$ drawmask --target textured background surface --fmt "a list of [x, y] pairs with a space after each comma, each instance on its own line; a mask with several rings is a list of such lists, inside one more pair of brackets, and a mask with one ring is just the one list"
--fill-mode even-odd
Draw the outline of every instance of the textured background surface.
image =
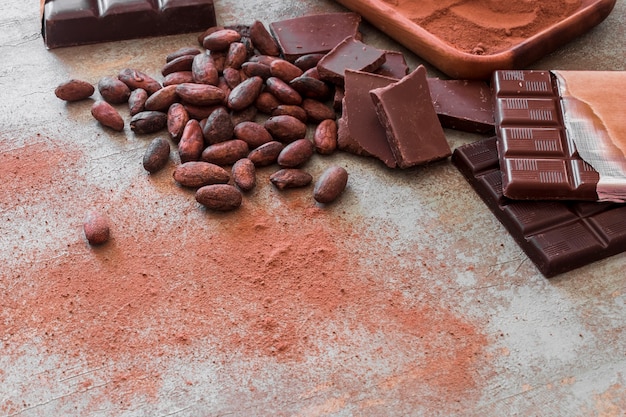
[[[37, 2], [10, 0], [0, 4], [0, 336], [0, 416], [100, 415], [105, 416], [238, 416], [467, 415], [618, 416], [626, 412], [625, 254], [619, 255], [550, 280], [542, 277], [449, 162], [403, 171], [391, 171], [376, 161], [339, 153], [313, 159], [306, 168], [316, 177], [332, 162], [344, 166], [350, 174], [349, 187], [339, 202], [328, 207], [315, 206], [309, 189], [282, 193], [267, 183], [273, 168], [260, 170], [257, 189], [245, 197], [241, 210], [223, 216], [201, 210], [190, 193], [172, 183], [173, 162], [162, 172], [150, 178], [141, 167], [142, 154], [153, 135], [135, 136], [128, 128], [120, 134], [101, 129], [89, 114], [90, 101], [65, 105], [53, 95], [54, 87], [72, 76], [95, 82], [130, 66], [157, 76], [168, 52], [197, 43], [193, 34], [46, 51], [41, 38]], [[624, 54], [626, 3], [619, 0], [612, 15], [595, 30], [533, 65], [545, 69], [626, 70]], [[216, 7], [219, 23], [269, 22], [310, 13], [343, 10], [332, 1], [219, 1]], [[82, 233], [82, 217], [93, 206], [111, 217], [113, 238], [104, 248], [89, 248]], [[405, 53], [412, 69], [422, 61], [365, 23], [364, 42]], [[481, 138], [474, 135], [445, 131], [452, 148]]]

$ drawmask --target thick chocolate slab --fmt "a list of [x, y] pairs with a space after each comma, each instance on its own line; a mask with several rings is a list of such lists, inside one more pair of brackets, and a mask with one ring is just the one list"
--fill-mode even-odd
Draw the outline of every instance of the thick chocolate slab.
[[344, 39], [325, 55], [321, 58], [317, 65], [318, 72], [321, 79], [328, 82], [339, 85], [344, 85], [344, 72], [348, 69], [367, 72], [373, 72], [379, 68], [385, 61], [385, 51], [365, 44], [351, 36]]
[[213, 0], [54, 0], [46, 0], [44, 8], [42, 34], [48, 48], [53, 48], [110, 41], [201, 31], [216, 24]]
[[465, 177], [493, 213], [504, 226], [543, 275], [549, 278], [625, 251], [626, 247], [626, 205], [622, 204], [576, 201], [528, 201], [512, 200], [505, 197], [502, 190], [502, 174], [499, 167], [499, 160], [495, 137], [461, 146], [455, 150], [452, 156], [452, 162]]
[[387, 140], [397, 163], [398, 167], [405, 168], [445, 159], [451, 155], [451, 150], [447, 141], [433, 105], [426, 76], [426, 70], [424, 66], [420, 65], [411, 73], [397, 82], [384, 87], [374, 89], [370, 91], [370, 96], [375, 105], [378, 118], [385, 129]]
[[569, 139], [563, 119], [560, 98], [553, 75], [548, 71], [496, 71], [493, 76], [492, 85], [494, 99], [496, 132], [503, 176], [503, 192], [507, 197], [515, 199], [569, 199], [594, 201], [598, 200], [596, 186], [599, 180], [599, 174], [580, 157], [573, 142]]
[[361, 20], [360, 15], [351, 12], [343, 13], [314, 14], [270, 23], [269, 27], [277, 42], [285, 59], [293, 62], [300, 56], [310, 54], [327, 53], [348, 36], [360, 39], [359, 27]]

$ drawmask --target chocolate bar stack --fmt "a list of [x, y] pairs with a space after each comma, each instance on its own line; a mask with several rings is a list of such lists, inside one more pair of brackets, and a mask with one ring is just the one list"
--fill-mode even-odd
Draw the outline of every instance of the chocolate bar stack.
[[[583, 266], [626, 250], [626, 208], [624, 197], [625, 180], [622, 168], [625, 161], [623, 147], [626, 138], [615, 136], [613, 132], [623, 132], [623, 117], [614, 118], [601, 114], [594, 105], [599, 84], [586, 78], [615, 77], [616, 73], [581, 74], [564, 71], [495, 71], [491, 84], [495, 111], [496, 137], [462, 146], [453, 151], [452, 161], [541, 272], [548, 278]], [[590, 164], [590, 160], [606, 162], [597, 170]], [[624, 73], [616, 74], [625, 82]], [[593, 85], [593, 93], [589, 93], [589, 85]]]

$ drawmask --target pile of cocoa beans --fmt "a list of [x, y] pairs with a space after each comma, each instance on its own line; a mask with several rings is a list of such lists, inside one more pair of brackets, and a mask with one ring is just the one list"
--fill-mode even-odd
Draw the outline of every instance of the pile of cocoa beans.
[[[127, 103], [130, 117], [129, 127], [136, 135], [151, 134], [167, 129], [168, 138], [158, 137], [148, 145], [143, 160], [143, 167], [154, 174], [168, 164], [173, 143], [180, 159], [173, 174], [174, 180], [182, 186], [196, 189], [195, 199], [209, 209], [224, 211], [235, 209], [242, 204], [242, 194], [256, 187], [256, 167], [277, 165], [279, 169], [270, 176], [271, 183], [279, 189], [308, 186], [314, 178], [302, 168], [314, 154], [327, 155], [337, 150], [337, 121], [338, 101], [336, 94], [342, 90], [320, 79], [316, 66], [322, 54], [305, 55], [292, 62], [282, 59], [276, 41], [260, 20], [252, 24], [210, 28], [198, 37], [199, 46], [184, 47], [167, 55], [161, 73], [161, 82], [139, 69], [124, 68], [115, 76], [105, 76], [98, 81], [97, 88], [101, 98], [94, 101], [91, 110], [93, 117], [104, 127], [118, 131], [124, 131], [125, 121], [115, 105]], [[338, 198], [346, 187], [348, 175], [344, 167], [330, 166], [316, 181], [312, 196], [318, 203], [327, 204]], [[54, 93], [61, 99], [71, 101], [86, 99], [94, 94], [96, 88], [87, 82], [73, 79], [58, 86]], [[315, 126], [312, 138], [307, 138], [307, 125]]]

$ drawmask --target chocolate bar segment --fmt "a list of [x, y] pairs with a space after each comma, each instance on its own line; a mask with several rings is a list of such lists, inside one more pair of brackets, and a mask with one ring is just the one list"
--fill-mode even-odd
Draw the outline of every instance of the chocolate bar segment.
[[563, 117], [560, 98], [555, 79], [549, 71], [525, 71], [496, 71], [493, 76], [492, 85], [494, 97], [496, 132], [503, 176], [503, 192], [507, 197], [515, 199], [564, 199], [598, 201], [596, 186], [599, 180], [599, 174], [580, 157], [573, 142], [568, 135]]
[[317, 65], [318, 72], [321, 79], [339, 85], [344, 85], [344, 74], [347, 69], [368, 72], [373, 72], [381, 66], [385, 61], [385, 52], [372, 46], [367, 45], [351, 36], [349, 36], [336, 45], [333, 49], [321, 58]]
[[617, 254], [626, 250], [626, 205], [622, 204], [578, 201], [551, 201], [547, 200], [533, 201], [511, 200], [503, 195], [502, 173], [500, 169], [496, 141], [496, 137], [457, 147], [452, 156], [452, 161], [486, 204], [544, 276], [551, 277]]
[[213, 0], [47, 0], [44, 7], [42, 34], [48, 48], [53, 48], [119, 40], [176, 34], [200, 31], [216, 24]]

